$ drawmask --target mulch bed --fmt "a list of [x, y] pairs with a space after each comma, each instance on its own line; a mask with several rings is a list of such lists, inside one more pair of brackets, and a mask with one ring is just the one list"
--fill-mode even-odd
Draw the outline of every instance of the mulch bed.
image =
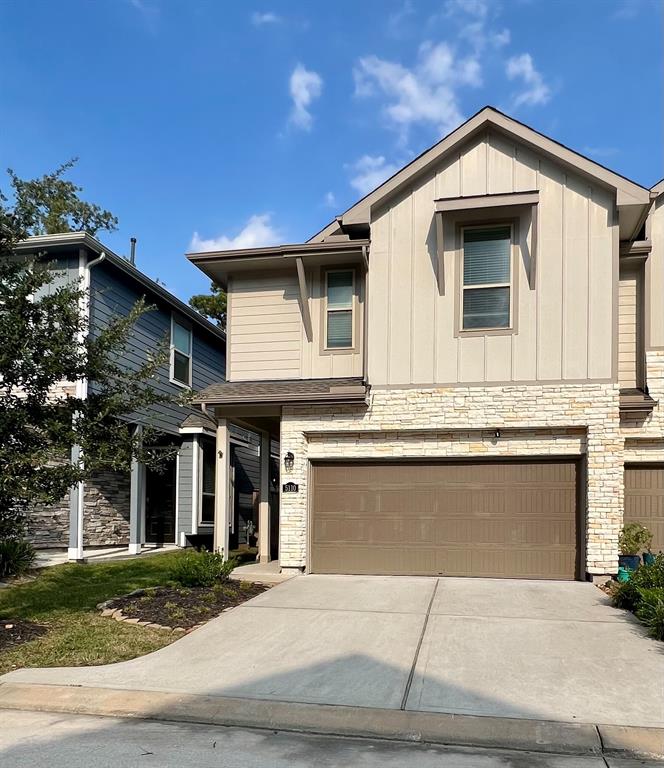
[[42, 626], [29, 621], [19, 620], [4, 620], [0, 619], [0, 651], [9, 649], [13, 647], [37, 638], [43, 635], [47, 632], [47, 627]]
[[115, 598], [105, 604], [108, 609], [119, 609], [125, 617], [165, 627], [178, 627], [186, 630], [212, 619], [225, 610], [236, 606], [265, 591], [268, 587], [256, 583], [228, 581], [211, 587], [159, 587], [152, 589], [139, 590], [131, 595]]

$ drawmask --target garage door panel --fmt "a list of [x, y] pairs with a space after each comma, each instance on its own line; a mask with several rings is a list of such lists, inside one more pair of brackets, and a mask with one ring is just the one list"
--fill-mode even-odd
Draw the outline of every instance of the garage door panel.
[[625, 505], [624, 522], [638, 522], [646, 526], [653, 534], [652, 550], [656, 552], [664, 550], [664, 466], [645, 465], [647, 466], [625, 466]]
[[379, 464], [313, 465], [311, 568], [314, 572], [353, 573], [436, 574], [558, 578], [575, 578], [577, 542], [577, 499], [575, 462], [524, 462], [434, 463], [383, 462]]

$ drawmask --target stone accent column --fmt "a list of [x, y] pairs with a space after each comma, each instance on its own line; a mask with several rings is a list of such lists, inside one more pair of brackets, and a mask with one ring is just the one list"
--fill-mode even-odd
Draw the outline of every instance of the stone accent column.
[[586, 561], [586, 571], [591, 576], [617, 573], [618, 568], [618, 538], [623, 522], [624, 496], [624, 441], [619, 431], [618, 418], [607, 419], [607, 424], [589, 426], [587, 438]]
[[[280, 441], [281, 462], [280, 519], [280, 563], [282, 571], [289, 569], [302, 569], [306, 563], [308, 476], [308, 460], [307, 441], [297, 420], [291, 423], [287, 414], [282, 414]], [[292, 470], [287, 471], [283, 462], [283, 457], [288, 451], [294, 454], [294, 465]], [[283, 493], [283, 483], [293, 482], [299, 485], [297, 493]]]

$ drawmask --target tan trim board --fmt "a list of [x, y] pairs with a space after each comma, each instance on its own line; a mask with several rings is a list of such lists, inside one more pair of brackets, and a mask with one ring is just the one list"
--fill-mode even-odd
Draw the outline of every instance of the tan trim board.
[[450, 382], [434, 382], [412, 383], [400, 385], [380, 384], [371, 385], [372, 391], [382, 391], [412, 389], [444, 389], [480, 387], [485, 388], [497, 387], [506, 388], [519, 388], [525, 386], [549, 386], [572, 385], [603, 384], [610, 384], [617, 383], [615, 379], [600, 378], [598, 379], [568, 379], [522, 380]]
[[309, 297], [306, 280], [306, 276], [303, 264], [302, 257], [295, 258], [298, 279], [300, 302], [302, 317], [308, 342], [313, 341], [313, 331], [309, 303]]
[[437, 213], [471, 210], [480, 210], [489, 208], [522, 205], [536, 205], [539, 201], [539, 190], [534, 191], [468, 196], [449, 198], [440, 198], [435, 201], [435, 209]]

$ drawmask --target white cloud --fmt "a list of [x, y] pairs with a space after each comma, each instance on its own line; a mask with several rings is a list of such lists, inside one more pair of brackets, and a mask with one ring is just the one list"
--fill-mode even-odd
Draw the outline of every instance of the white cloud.
[[380, 94], [387, 98], [384, 114], [405, 141], [410, 125], [420, 123], [431, 123], [441, 132], [448, 133], [464, 120], [458, 102], [458, 89], [463, 86], [477, 86], [481, 84], [480, 60], [473, 55], [460, 59], [447, 43], [434, 44], [426, 42], [420, 46], [416, 65], [411, 70], [399, 63], [371, 56], [361, 58], [354, 70], [356, 97], [368, 97]]
[[351, 186], [363, 196], [369, 193], [398, 170], [399, 166], [387, 162], [384, 156], [379, 156], [363, 155], [353, 165], [348, 166], [354, 175], [350, 179]]
[[194, 232], [189, 248], [190, 252], [197, 252], [253, 248], [278, 244], [282, 240], [282, 236], [278, 229], [271, 224], [271, 214], [265, 213], [252, 215], [241, 231], [234, 237], [223, 235], [213, 238], [207, 239], [200, 237], [199, 232]]
[[324, 205], [328, 207], [333, 208], [337, 206], [337, 202], [336, 197], [332, 191], [328, 191], [324, 197]]
[[251, 23], [255, 26], [259, 26], [281, 23], [281, 17], [272, 12], [253, 12], [251, 15]]
[[311, 129], [313, 118], [309, 110], [310, 106], [314, 100], [320, 97], [323, 85], [323, 81], [319, 74], [314, 71], [307, 70], [303, 65], [298, 63], [291, 75], [289, 85], [293, 105], [290, 117], [290, 122], [297, 127], [307, 131]]
[[506, 63], [506, 75], [511, 80], [518, 79], [522, 80], [525, 86], [523, 90], [513, 96], [513, 101], [514, 108], [523, 105], [533, 106], [547, 103], [551, 96], [551, 91], [541, 74], [535, 67], [532, 58], [527, 52], [518, 56], [511, 57]]
[[495, 4], [490, 4], [485, 0], [446, 0], [441, 14], [435, 14], [429, 22], [441, 20], [448, 26], [451, 20], [457, 25], [459, 37], [469, 42], [475, 54], [479, 54], [489, 45], [494, 48], [500, 48], [510, 43], [511, 35], [509, 29], [495, 30], [490, 27], [490, 23], [498, 12], [499, 6]]

